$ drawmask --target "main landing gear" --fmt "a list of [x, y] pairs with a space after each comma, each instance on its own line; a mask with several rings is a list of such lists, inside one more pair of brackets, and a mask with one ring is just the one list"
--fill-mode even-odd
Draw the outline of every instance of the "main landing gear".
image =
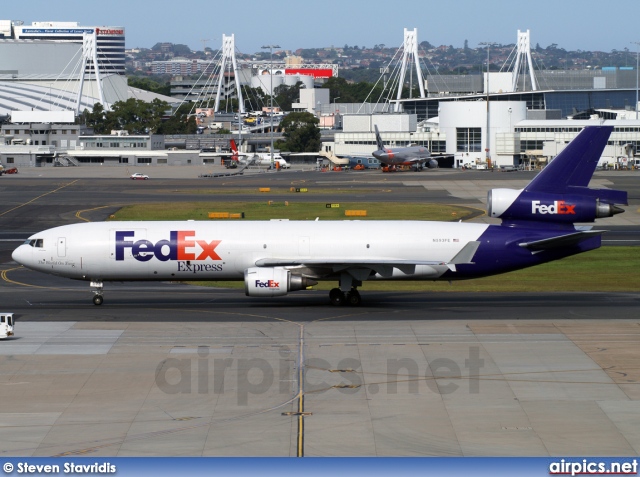
[[337, 306], [345, 305], [354, 306], [360, 306], [362, 301], [359, 293], [355, 287], [346, 293], [345, 293], [339, 288], [335, 288], [331, 290], [329, 295], [330, 299], [332, 305]]
[[93, 301], [94, 305], [98, 306], [102, 304], [104, 300], [103, 297], [103, 282], [99, 281], [94, 282], [93, 280], [90, 284], [90, 285], [93, 289], [94, 294], [93, 299]]
[[[329, 294], [329, 297], [332, 305], [337, 306], [345, 305], [354, 306], [360, 306], [362, 302], [361, 297], [357, 289], [358, 286], [361, 286], [362, 282], [354, 279], [350, 274], [343, 273], [340, 278], [340, 287], [332, 289]], [[341, 290], [348, 289], [346, 293]]]

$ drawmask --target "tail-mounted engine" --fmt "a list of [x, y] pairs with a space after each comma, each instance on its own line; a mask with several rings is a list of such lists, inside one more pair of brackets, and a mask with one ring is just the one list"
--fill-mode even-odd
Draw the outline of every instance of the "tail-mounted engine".
[[627, 193], [623, 191], [589, 189], [585, 187], [568, 187], [568, 193], [558, 194], [546, 192], [535, 192], [526, 190], [496, 189], [489, 191], [487, 201], [487, 213], [490, 217], [503, 219], [503, 221], [517, 221], [521, 220], [563, 223], [592, 222], [597, 218], [611, 217], [625, 211], [614, 204], [627, 204]]
[[280, 267], [262, 268], [254, 267], [246, 269], [244, 274], [245, 292], [246, 296], [259, 297], [265, 297], [284, 296], [289, 292], [301, 290], [305, 289], [318, 283], [316, 281], [300, 275], [293, 274], [291, 270]]

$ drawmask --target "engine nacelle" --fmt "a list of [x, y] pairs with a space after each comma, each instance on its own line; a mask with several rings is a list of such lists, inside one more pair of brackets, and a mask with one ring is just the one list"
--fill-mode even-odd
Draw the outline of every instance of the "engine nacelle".
[[259, 297], [268, 297], [283, 296], [292, 291], [302, 290], [317, 283], [316, 281], [299, 275], [292, 274], [290, 269], [279, 267], [273, 267], [267, 268], [253, 267], [245, 270], [244, 277], [246, 296]]
[[[500, 189], [494, 189], [488, 192], [487, 203], [487, 213], [490, 217], [499, 218], [507, 221], [516, 220], [539, 221], [561, 223], [592, 222], [597, 218], [609, 217], [625, 211], [613, 204], [602, 202], [597, 196], [598, 190], [587, 189], [585, 195], [575, 194], [558, 194], [539, 192], [528, 192], [524, 190]], [[604, 197], [608, 191], [603, 191]]]
[[428, 168], [430, 169], [434, 169], [439, 167], [438, 161], [434, 159], [431, 159], [425, 163]]

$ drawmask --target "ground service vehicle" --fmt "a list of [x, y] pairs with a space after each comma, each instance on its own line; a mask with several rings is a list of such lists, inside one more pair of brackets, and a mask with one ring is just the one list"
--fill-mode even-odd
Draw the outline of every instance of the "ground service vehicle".
[[14, 320], [13, 313], [0, 312], [0, 339], [4, 339], [14, 335]]

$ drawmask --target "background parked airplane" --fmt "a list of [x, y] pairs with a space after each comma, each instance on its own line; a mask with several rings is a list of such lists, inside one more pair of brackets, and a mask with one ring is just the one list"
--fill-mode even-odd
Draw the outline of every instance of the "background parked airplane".
[[392, 149], [385, 146], [380, 135], [377, 125], [374, 125], [377, 145], [378, 149], [371, 154], [391, 170], [395, 170], [400, 165], [412, 166], [417, 171], [421, 170], [425, 167], [430, 168], [438, 168], [438, 163], [435, 159], [431, 159], [431, 155], [429, 150], [422, 146], [412, 146]]
[[[211, 155], [220, 157], [227, 168], [237, 168], [239, 164], [244, 165], [271, 166], [271, 153], [248, 153], [240, 152], [234, 139], [230, 139], [230, 153], [214, 153]], [[278, 167], [282, 169], [286, 169], [290, 168], [290, 164], [277, 152], [274, 152], [273, 157], [274, 167]]]

